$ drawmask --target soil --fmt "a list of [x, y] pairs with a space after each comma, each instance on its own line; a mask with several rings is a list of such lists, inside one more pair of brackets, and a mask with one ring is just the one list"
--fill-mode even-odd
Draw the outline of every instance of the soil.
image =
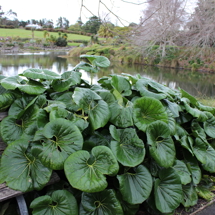
[[[183, 205], [180, 205], [175, 211], [174, 215], [207, 215], [211, 215], [215, 214], [215, 199], [214, 199], [211, 201], [207, 201], [203, 199], [199, 198], [197, 204], [189, 208], [184, 208]], [[134, 215], [153, 215], [150, 213], [148, 213], [146, 209], [145, 210], [143, 206], [140, 206], [140, 210]], [[210, 207], [209, 211], [210, 210], [213, 211], [212, 213], [207, 211], [206, 213], [206, 209], [208, 208]], [[158, 215], [160, 214], [155, 214]]]

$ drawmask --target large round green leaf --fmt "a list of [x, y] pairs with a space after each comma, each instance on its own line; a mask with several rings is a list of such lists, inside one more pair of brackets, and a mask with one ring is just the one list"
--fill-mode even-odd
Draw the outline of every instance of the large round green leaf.
[[79, 214], [82, 215], [124, 215], [122, 208], [119, 201], [116, 196], [114, 190], [104, 190], [104, 191], [96, 193], [84, 193], [82, 194], [80, 210]]
[[108, 105], [100, 96], [93, 91], [89, 89], [81, 88], [76, 88], [73, 95], [73, 98], [76, 104], [80, 107], [88, 114], [90, 123], [94, 130], [95, 130], [106, 125], [110, 117], [110, 113]]
[[124, 166], [134, 167], [138, 165], [142, 162], [143, 162], [145, 154], [144, 144], [142, 140], [137, 136], [136, 131], [136, 130], [131, 128], [121, 129], [116, 129], [112, 124], [110, 127], [110, 132], [114, 140], [112, 141], [111, 142], [111, 149], [113, 153], [116, 157], [119, 162]]
[[119, 188], [123, 198], [125, 201], [131, 204], [140, 204], [148, 198], [152, 190], [152, 178], [150, 173], [147, 168], [142, 165], [138, 165], [140, 166], [133, 168], [134, 172], [133, 171], [129, 171], [122, 175], [117, 175], [117, 179], [119, 180], [119, 183], [120, 187]]
[[11, 90], [13, 90], [17, 88], [22, 91], [28, 94], [33, 95], [38, 95], [43, 93], [46, 89], [41, 83], [33, 80], [26, 81], [17, 76], [12, 76], [14, 77], [8, 77], [4, 79], [1, 81], [1, 85], [6, 89]]
[[133, 119], [132, 115], [133, 111], [133, 103], [129, 101], [124, 105], [119, 104], [117, 101], [113, 103], [109, 106], [110, 108], [110, 114], [111, 112], [110, 122], [114, 124], [114, 125], [119, 127], [124, 128], [131, 126], [133, 126]]
[[28, 149], [29, 143], [28, 139], [19, 139], [8, 146], [5, 150], [3, 154], [1, 159], [1, 163], [0, 174], [4, 177], [7, 184], [10, 188], [24, 192], [32, 190], [39, 190], [43, 188], [49, 180], [51, 176], [52, 170], [44, 166], [38, 158], [37, 154], [32, 152]]
[[163, 99], [167, 97], [167, 95], [162, 92], [160, 93], [161, 92], [156, 92], [156, 89], [151, 88], [149, 85], [149, 84], [151, 81], [151, 80], [143, 78], [139, 80], [138, 80], [135, 85], [135, 86], [140, 93], [142, 95], [140, 96], [153, 98], [160, 100]]
[[38, 79], [51, 80], [60, 79], [61, 77], [61, 75], [56, 73], [52, 71], [50, 71], [46, 69], [41, 69], [31, 68], [33, 69], [28, 69], [24, 71], [23, 71], [22, 75], [28, 78], [34, 79]]
[[147, 126], [151, 123], [158, 120], [161, 120], [167, 123], [168, 119], [168, 117], [165, 109], [160, 101], [154, 98], [144, 97], [143, 97], [135, 100], [133, 108], [133, 117], [135, 125], [141, 130], [144, 131], [146, 131]]
[[92, 149], [91, 156], [88, 151], [81, 150], [73, 153], [69, 156], [65, 162], [64, 167], [65, 172], [66, 176], [70, 183], [73, 187], [86, 192], [98, 192], [103, 190], [108, 186], [105, 175], [116, 175], [119, 169], [119, 167], [116, 159], [109, 148], [105, 146], [97, 146]]
[[23, 129], [19, 122], [21, 121], [18, 121], [16, 116], [6, 116], [2, 121], [0, 125], [1, 135], [4, 142], [8, 144], [20, 138], [23, 133]]
[[179, 176], [181, 180], [181, 183], [185, 185], [191, 182], [191, 174], [188, 169], [185, 163], [183, 162], [185, 161], [177, 160], [176, 160], [174, 165], [173, 168], [174, 170], [175, 168], [175, 171]]
[[190, 207], [196, 205], [198, 200], [198, 196], [196, 191], [193, 185], [191, 184], [186, 185], [182, 186], [183, 190], [183, 194], [182, 203], [184, 207]]
[[209, 145], [206, 151], [206, 157], [205, 155], [206, 159], [206, 163], [202, 165], [204, 169], [208, 171], [209, 172], [214, 173], [215, 171], [215, 150]]
[[22, 117], [18, 118], [18, 116], [8, 116], [3, 119], [1, 125], [0, 124], [2, 138], [4, 142], [9, 144], [9, 143], [14, 141], [18, 139], [23, 135], [26, 134], [31, 136], [32, 140], [36, 130], [44, 126], [44, 123], [46, 123], [46, 115], [42, 109], [39, 109], [37, 105], [33, 105], [29, 108], [23, 112]]
[[82, 73], [78, 72], [71, 71], [67, 71], [62, 74], [61, 79], [60, 78], [56, 80], [53, 81], [52, 86], [53, 87], [55, 91], [60, 92], [62, 92], [68, 90], [70, 87], [71, 86], [78, 84], [81, 82], [81, 77]]
[[103, 56], [89, 55], [81, 55], [80, 58], [87, 58], [90, 62], [92, 65], [100, 67], [106, 67], [110, 66], [110, 61], [108, 60], [109, 59]]
[[202, 175], [200, 167], [199, 167], [197, 159], [189, 153], [185, 151], [183, 152], [184, 156], [186, 165], [192, 176], [193, 183], [198, 185], [201, 180]]
[[36, 97], [34, 96], [24, 95], [20, 98], [16, 99], [10, 107], [9, 112], [8, 110], [8, 115], [15, 115], [13, 116], [17, 115], [19, 119], [22, 115], [25, 111], [28, 108], [35, 103], [35, 102], [38, 97], [37, 95]]
[[148, 127], [146, 132], [147, 136], [147, 142], [149, 146], [149, 148], [150, 154], [159, 165], [163, 167], [167, 168], [172, 166], [175, 160], [175, 157], [176, 153], [174, 143], [170, 135], [170, 131], [168, 125], [165, 123], [161, 121], [158, 121], [151, 123]]
[[196, 138], [196, 139], [193, 146], [193, 151], [196, 157], [200, 162], [204, 164], [206, 163], [207, 156], [206, 149], [207, 151], [207, 146], [205, 142], [201, 139], [200, 138]]
[[177, 208], [180, 204], [182, 200], [182, 187], [181, 182], [179, 177], [176, 173], [172, 168], [167, 168], [169, 169], [162, 169], [159, 174], [159, 179], [157, 179], [154, 183], [154, 187], [155, 203], [158, 210], [163, 213], [170, 213]]
[[15, 96], [10, 92], [6, 92], [8, 91], [4, 92], [6, 93], [0, 94], [0, 111], [4, 111], [5, 110], [9, 107], [10, 107], [10, 105], [14, 102]]
[[[46, 124], [43, 130], [43, 136], [48, 139], [42, 141], [42, 146], [40, 146], [40, 152], [39, 157], [43, 163], [45, 165], [51, 168], [56, 170], [63, 169], [64, 162], [67, 158], [68, 156], [74, 152], [82, 149], [83, 142], [83, 138], [81, 133], [79, 129], [70, 121], [65, 119], [59, 118], [58, 118]], [[39, 148], [39, 146], [36, 147]]]
[[132, 94], [131, 88], [131, 84], [129, 82], [127, 78], [117, 75], [114, 75], [113, 77], [112, 75], [111, 84], [113, 87], [114, 88], [123, 96], [128, 96]]
[[44, 196], [39, 197], [33, 200], [30, 206], [30, 208], [33, 208], [33, 210], [32, 214], [35, 215], [78, 215], [78, 207], [77, 202], [75, 198], [69, 191], [63, 190], [56, 190], [58, 191], [54, 191], [51, 196], [46, 195]]
[[213, 138], [215, 138], [215, 131], [214, 133], [215, 127], [215, 118], [214, 116], [210, 116], [212, 117], [210, 118], [204, 122], [204, 128], [207, 135]]

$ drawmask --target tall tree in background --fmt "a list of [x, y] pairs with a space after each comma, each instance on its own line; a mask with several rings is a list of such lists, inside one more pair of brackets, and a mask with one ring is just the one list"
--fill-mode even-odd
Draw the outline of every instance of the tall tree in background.
[[63, 28], [63, 17], [59, 17], [57, 21], [57, 25], [56, 23], [57, 27], [62, 28]]
[[208, 47], [215, 46], [215, 0], [198, 0], [197, 6], [191, 18], [191, 22], [188, 23], [188, 32], [187, 37], [188, 39], [185, 44], [186, 45], [197, 47]]
[[10, 9], [9, 11], [5, 12], [3, 11], [1, 5], [0, 7], [0, 24], [3, 25], [14, 25], [12, 24], [18, 25], [18, 21], [16, 17], [17, 17], [17, 13], [13, 11]]
[[70, 28], [69, 27], [69, 20], [64, 17], [63, 18], [63, 27], [66, 29]]
[[93, 16], [91, 17], [90, 17], [88, 21], [82, 26], [82, 28], [85, 32], [90, 33], [96, 34], [100, 27], [100, 26], [102, 23], [100, 19], [101, 18], [96, 17], [98, 16]]
[[150, 48], [154, 48], [154, 45], [159, 45], [157, 51], [161, 52], [161, 57], [165, 57], [166, 53], [166, 46], [175, 46], [175, 39], [177, 38], [180, 28], [181, 30], [185, 21], [186, 14], [184, 6], [187, 0], [151, 0], [148, 4], [147, 10], [143, 11], [144, 17], [140, 21], [140, 25], [138, 28], [137, 26], [138, 32], [135, 32], [135, 36], [133, 36], [133, 43], [137, 45], [141, 48], [144, 53], [147, 49], [150, 53]]

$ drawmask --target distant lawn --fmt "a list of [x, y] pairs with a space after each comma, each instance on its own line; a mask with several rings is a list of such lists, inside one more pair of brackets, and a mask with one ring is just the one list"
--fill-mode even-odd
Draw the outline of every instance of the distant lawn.
[[78, 46], [82, 43], [68, 43], [69, 46]]
[[[4, 29], [0, 28], [0, 37], [15, 37], [19, 36], [21, 38], [32, 38], [32, 32], [31, 30], [19, 29]], [[68, 40], [90, 40], [90, 37], [88, 36], [73, 34], [67, 33], [68, 37]], [[40, 39], [44, 38], [43, 33], [43, 31], [34, 31], [34, 35], [35, 39]], [[56, 32], [49, 32], [50, 35], [57, 36], [58, 38], [58, 33]]]

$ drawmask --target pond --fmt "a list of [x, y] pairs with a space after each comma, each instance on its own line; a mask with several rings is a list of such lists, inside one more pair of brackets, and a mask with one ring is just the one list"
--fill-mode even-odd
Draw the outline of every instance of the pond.
[[[178, 70], [174, 69], [157, 67], [138, 65], [123, 65], [119, 63], [115, 62], [111, 62], [111, 66], [109, 68], [103, 69], [97, 74], [93, 77], [93, 84], [100, 78], [105, 75], [127, 73], [132, 75], [139, 74], [145, 77], [150, 78], [171, 88], [178, 89], [179, 87], [185, 90], [194, 96], [203, 97], [203, 96], [210, 97], [215, 97], [215, 74], [207, 74], [198, 72], [194, 72], [183, 70]], [[39, 52], [37, 53], [24, 53], [0, 55], [0, 75], [13, 76], [23, 72], [26, 68], [33, 68], [48, 69], [55, 72], [62, 74], [63, 72], [71, 70], [81, 60], [70, 58], [65, 58], [59, 57], [67, 54], [64, 52]], [[90, 74], [83, 71], [82, 74], [82, 78], [90, 81]]]

